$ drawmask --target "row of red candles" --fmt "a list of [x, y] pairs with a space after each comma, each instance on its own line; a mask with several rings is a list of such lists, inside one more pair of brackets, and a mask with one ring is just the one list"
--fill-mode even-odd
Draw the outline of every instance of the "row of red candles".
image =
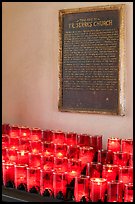
[[[38, 154], [31, 151], [36, 143], [32, 146], [31, 144], [38, 141], [29, 139], [31, 134], [27, 135], [27, 134], [22, 135], [17, 133], [17, 135], [12, 132], [14, 126], [10, 126], [9, 132], [2, 132], [8, 134], [8, 136], [3, 133], [3, 145], [7, 146], [4, 160], [8, 160], [3, 162], [3, 174], [4, 186], [6, 183], [10, 174], [7, 177], [7, 170], [12, 168], [12, 181], [14, 180], [16, 189], [18, 186], [18, 180], [23, 176], [20, 176], [19, 169], [23, 169], [23, 172], [26, 172], [25, 177], [27, 181], [25, 185], [27, 184], [28, 192], [31, 188], [30, 183], [32, 180], [29, 172], [33, 171], [32, 167], [33, 168], [37, 169], [33, 172], [39, 172], [34, 175], [39, 175], [36, 180], [37, 181], [37, 185], [42, 196], [44, 188], [44, 191], [47, 185], [52, 183], [52, 188], [55, 196], [57, 195], [59, 188], [58, 189], [59, 184], [63, 186], [62, 192], [65, 198], [65, 189], [72, 189], [66, 187], [68, 186], [63, 184], [66, 182], [70, 187], [71, 179], [68, 177], [75, 178], [74, 191], [75, 200], [77, 201], [81, 198], [77, 196], [79, 191], [81, 196], [85, 191], [80, 187], [79, 180], [85, 181], [85, 189], [89, 189], [91, 193], [89, 195], [85, 193], [85, 197], [94, 201], [98, 198], [102, 200], [104, 199], [101, 192], [96, 199], [95, 195], [96, 195], [93, 191], [93, 187], [96, 191], [96, 188], [91, 184], [86, 188], [86, 183], [98, 182], [105, 185], [108, 192], [107, 195], [109, 195], [109, 186], [107, 185], [116, 186], [120, 189], [120, 185], [122, 186], [125, 182], [125, 189], [129, 188], [132, 189], [132, 175], [133, 168], [132, 166], [133, 162], [128, 163], [129, 166], [125, 166], [127, 162], [120, 164], [124, 167], [112, 164], [108, 165], [108, 164], [105, 165], [105, 161], [102, 160], [102, 156], [106, 153], [106, 163], [110, 163], [112, 160], [109, 162], [109, 156], [107, 160], [107, 155], [113, 155], [111, 150], [111, 146], [109, 140], [110, 139], [114, 146], [118, 148], [116, 151], [120, 151], [119, 147], [121, 147], [121, 139], [116, 139], [108, 138], [108, 150], [104, 151], [100, 149], [102, 149], [102, 136], [93, 136], [93, 138], [100, 139], [100, 147], [95, 148], [91, 147], [85, 147], [85, 144], [79, 146], [72, 145], [73, 134], [70, 134], [69, 139], [71, 143], [67, 145], [62, 145], [63, 140], [62, 142], [61, 138], [65, 138], [66, 134], [58, 132], [53, 132], [53, 139], [53, 143], [49, 141], [46, 142], [40, 141], [43, 146], [50, 145], [47, 151], [50, 150], [52, 155], [48, 157], [45, 153], [46, 149], [40, 146], [41, 152], [38, 150]], [[125, 158], [125, 156], [120, 159], [122, 161], [130, 158], [130, 162], [133, 160], [132, 150], [133, 146], [133, 140], [123, 140], [124, 144], [122, 147], [126, 148], [121, 152], [118, 153], [121, 155], [127, 155]], [[11, 159], [12, 155], [11, 150], [14, 145], [17, 146], [15, 150], [17, 154], [18, 161], [17, 159], [13, 160]], [[66, 147], [71, 148], [68, 158], [62, 156], [68, 156], [63, 154], [63, 153], [68, 151], [60, 152], [62, 147]], [[19, 149], [17, 148], [19, 143], [12, 142], [16, 139], [23, 140], [25, 135], [26, 141], [25, 145], [19, 145]], [[101, 163], [96, 162], [92, 162], [94, 157], [98, 151], [98, 153]], [[125, 191], [124, 198], [124, 202], [128, 198], [128, 201], [133, 199], [129, 199], [131, 195], [132, 190], [129, 191], [129, 196]], [[36, 157], [42, 161], [37, 163], [41, 165], [38, 165], [33, 162]], [[79, 158], [76, 156], [72, 158], [70, 155], [76, 155], [77, 149], [78, 147], [79, 153]], [[48, 182], [45, 180], [43, 174], [44, 174], [53, 175], [47, 178]], [[81, 175], [85, 166], [86, 166], [85, 178]], [[119, 181], [115, 182], [111, 182], [113, 176], [113, 180], [116, 180], [117, 175], [119, 175]], [[79, 138], [83, 138], [82, 142], [86, 136], [80, 134]], [[31, 146], [28, 153], [26, 146]], [[86, 138], [91, 138], [92, 136], [87, 135]], [[122, 190], [120, 194], [118, 197], [122, 197]], [[108, 177], [106, 176], [108, 171], [110, 173]], [[61, 174], [61, 179], [55, 179], [60, 176]], [[59, 144], [61, 148], [53, 148], [58, 146], [59, 146]], [[131, 183], [128, 187], [127, 181]], [[97, 177], [94, 181], [92, 177]], [[95, 173], [92, 176], [92, 172], [97, 172]], [[118, 141], [120, 145], [116, 145]], [[62, 178], [67, 178], [65, 177], [69, 178], [63, 180]], [[54, 182], [51, 182], [50, 178], [54, 178], [51, 180]], [[82, 193], [80, 192], [80, 188], [82, 189]], [[64, 174], [63, 171], [68, 171]], [[27, 129], [23, 127], [22, 130]], [[107, 198], [112, 200], [112, 195], [111, 198]], [[13, 164], [14, 161], [17, 164]], [[100, 186], [100, 192], [102, 189]], [[103, 191], [103, 195], [106, 193]], [[20, 129], [22, 128], [18, 128], [21, 133]], [[22, 160], [23, 158], [26, 158], [22, 161]], [[4, 138], [8, 138], [7, 140]], [[125, 145], [127, 142], [127, 146]], [[120, 155], [117, 159], [119, 159]], [[76, 171], [76, 175], [74, 174]], [[123, 186], [121, 189], [123, 190]], [[117, 197], [118, 203], [119, 201]], [[45, 168], [44, 170], [43, 165]], [[64, 135], [64, 137], [61, 136]], [[110, 188], [113, 189], [113, 187]]]

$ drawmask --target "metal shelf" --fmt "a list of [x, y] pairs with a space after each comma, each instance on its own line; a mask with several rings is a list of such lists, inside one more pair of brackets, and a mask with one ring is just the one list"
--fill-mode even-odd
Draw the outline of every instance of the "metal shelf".
[[3, 185], [2, 187], [2, 202], [66, 202], [61, 200], [60, 200], [49, 197], [45, 197], [38, 195], [39, 194], [30, 193], [23, 191], [12, 188], [5, 188]]

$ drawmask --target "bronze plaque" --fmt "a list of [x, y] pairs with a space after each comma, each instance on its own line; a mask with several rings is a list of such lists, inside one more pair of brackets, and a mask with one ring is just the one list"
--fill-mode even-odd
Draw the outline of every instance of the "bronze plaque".
[[111, 6], [98, 7], [74, 9], [59, 10], [59, 33], [60, 37], [59, 64], [59, 110], [62, 111], [75, 112], [98, 113], [105, 114], [124, 115], [125, 110], [124, 99], [124, 28], [124, 9], [125, 5], [115, 5]]

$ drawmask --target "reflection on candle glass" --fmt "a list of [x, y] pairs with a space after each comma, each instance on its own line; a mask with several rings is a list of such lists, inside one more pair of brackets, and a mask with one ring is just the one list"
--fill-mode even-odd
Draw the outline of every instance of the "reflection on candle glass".
[[124, 184], [129, 183], [133, 183], [133, 167], [129, 166], [122, 166], [120, 167], [119, 168], [119, 181], [123, 181]]
[[66, 196], [67, 182], [67, 172], [53, 172], [53, 182], [54, 196], [55, 198], [63, 200]]
[[103, 178], [107, 179], [107, 181], [117, 180], [118, 172], [118, 166], [117, 165], [105, 164], [107, 165], [103, 165], [102, 175], [102, 179]]
[[109, 181], [107, 184], [107, 202], [122, 202], [123, 200], [123, 182], [119, 181], [121, 182], [117, 181]]
[[98, 152], [97, 161], [103, 164], [113, 164], [113, 152], [110, 150], [105, 150], [101, 149], [103, 150], [98, 150]]
[[40, 172], [40, 193], [42, 196], [46, 196], [49, 197], [53, 196], [53, 172], [50, 168], [50, 170], [45, 170], [41, 169]]
[[25, 190], [26, 192], [27, 188], [27, 173], [26, 168], [29, 166], [25, 164], [24, 165], [22, 164], [15, 164], [14, 167], [14, 176], [15, 174], [14, 180], [15, 184], [15, 188], [21, 190]]
[[115, 164], [121, 166], [127, 166], [128, 162], [129, 155], [127, 154], [129, 153], [123, 152], [114, 152], [113, 160], [113, 164]]
[[91, 177], [89, 178], [100, 178], [102, 175], [102, 164], [98, 162], [93, 162], [89, 163], [89, 161], [86, 166], [86, 175], [89, 176]]
[[2, 168], [3, 172], [3, 183], [5, 187], [8, 187], [13, 188], [14, 186], [14, 164], [16, 163], [8, 161], [6, 162], [4, 162], [3, 165], [3, 170]]
[[129, 184], [125, 184], [124, 189], [124, 202], [133, 202], [133, 183], [127, 183]]
[[113, 138], [108, 138], [108, 147], [107, 145], [108, 150], [112, 150], [114, 152], [120, 151], [121, 149], [121, 139], [117, 138], [115, 138], [111, 137]]
[[28, 192], [33, 193], [39, 193], [40, 191], [40, 167], [27, 167], [27, 188]]
[[93, 202], [104, 202], [105, 200], [105, 195], [107, 187], [107, 183], [106, 179], [102, 178], [91, 178], [90, 181], [90, 201]]
[[121, 142], [122, 152], [133, 153], [133, 140], [131, 139], [122, 139]]
[[82, 202], [86, 201], [89, 201], [89, 176], [76, 176], [75, 179], [75, 184], [74, 193], [75, 201], [77, 202], [84, 201]]
[[65, 144], [54, 144], [54, 156], [59, 157], [66, 157], [67, 155], [67, 145]]
[[17, 163], [20, 164], [29, 164], [29, 151], [25, 150], [20, 150], [18, 151], [17, 152]]

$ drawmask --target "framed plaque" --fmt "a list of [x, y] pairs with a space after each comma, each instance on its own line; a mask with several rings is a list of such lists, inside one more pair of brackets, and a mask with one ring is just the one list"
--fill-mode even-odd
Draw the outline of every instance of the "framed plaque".
[[124, 32], [125, 28], [124, 21], [125, 4], [121, 4], [117, 5], [85, 8], [59, 10], [59, 44], [60, 42], [59, 51], [59, 106], [58, 104], [59, 111], [78, 112], [117, 115], [124, 115], [125, 113], [124, 79], [124, 65], [125, 67], [124, 58]]

